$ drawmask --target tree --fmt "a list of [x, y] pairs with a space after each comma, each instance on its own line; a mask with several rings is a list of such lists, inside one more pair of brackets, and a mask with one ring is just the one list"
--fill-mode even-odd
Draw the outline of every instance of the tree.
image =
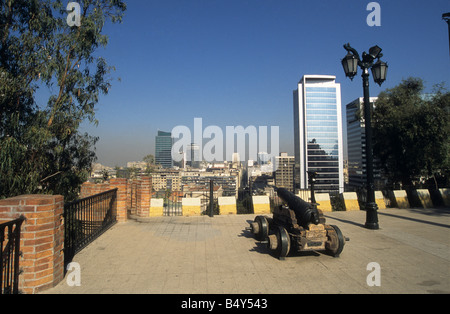
[[[72, 200], [77, 197], [80, 186], [88, 176], [92, 162], [96, 159], [94, 149], [97, 138], [79, 132], [79, 126], [85, 120], [96, 124], [95, 107], [99, 100], [100, 94], [107, 94], [112, 82], [108, 74], [115, 69], [109, 66], [104, 58], [98, 56], [97, 48], [106, 46], [109, 38], [102, 32], [105, 21], [120, 22], [126, 9], [125, 2], [118, 0], [91, 0], [79, 1], [81, 8], [81, 27], [70, 27], [67, 23], [66, 7], [62, 0], [5, 0], [0, 2], [0, 198], [33, 193], [48, 193], [65, 195], [66, 200]], [[37, 90], [47, 88], [50, 94], [47, 103], [38, 103], [36, 98]]]
[[395, 87], [380, 93], [373, 114], [374, 121], [373, 125], [374, 131], [374, 156], [379, 159], [385, 173], [392, 183], [400, 182], [408, 188], [421, 177], [429, 178], [438, 175], [448, 175], [450, 163], [450, 95], [442, 86], [436, 86], [434, 93], [430, 95], [423, 94], [424, 84], [420, 78], [408, 78]]
[[134, 166], [130, 168], [127, 168], [129, 174], [131, 179], [135, 179], [139, 177], [138, 176], [140, 172], [140, 168], [138, 168]]
[[149, 175], [155, 171], [155, 166], [156, 168], [154, 155], [151, 154], [144, 156], [143, 160], [146, 164], [145, 174], [148, 175]]

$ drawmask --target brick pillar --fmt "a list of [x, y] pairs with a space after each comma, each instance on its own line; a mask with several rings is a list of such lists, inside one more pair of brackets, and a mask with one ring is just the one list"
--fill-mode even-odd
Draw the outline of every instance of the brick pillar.
[[141, 202], [141, 182], [142, 182], [141, 178], [137, 178], [139, 179], [135, 179], [134, 183], [135, 185], [135, 215], [139, 217]]
[[20, 259], [20, 267], [23, 271], [19, 278], [19, 289], [26, 294], [35, 294], [53, 287], [63, 280], [64, 274], [64, 256], [63, 252], [64, 240], [64, 227], [63, 220], [64, 198], [61, 196], [37, 195], [26, 195], [2, 200], [0, 200], [0, 223], [13, 220], [18, 218], [23, 214], [27, 219], [22, 226], [21, 235], [21, 251], [24, 253]]
[[119, 223], [126, 222], [127, 220], [127, 205], [126, 207], [127, 199], [127, 186], [128, 180], [125, 178], [115, 178], [110, 180], [110, 189], [114, 189], [116, 188], [118, 189], [115, 209], [115, 214]]
[[132, 215], [136, 215], [137, 205], [137, 183], [134, 179], [131, 183], [129, 181], [129, 184], [131, 187], [130, 197], [131, 201], [130, 200], [131, 206], [131, 213]]
[[132, 200], [131, 196], [132, 190], [132, 183], [129, 181], [127, 181], [127, 199], [126, 204], [127, 210], [130, 210], [131, 212], [132, 206], [131, 202]]
[[131, 187], [130, 197], [131, 201], [130, 200], [131, 208], [131, 215], [136, 215], [136, 182], [134, 179], [130, 184], [130, 180], [128, 183]]
[[140, 181], [137, 185], [138, 192], [137, 203], [137, 216], [140, 217], [149, 217], [150, 211], [151, 189], [152, 191], [152, 182], [150, 177], [142, 177]]

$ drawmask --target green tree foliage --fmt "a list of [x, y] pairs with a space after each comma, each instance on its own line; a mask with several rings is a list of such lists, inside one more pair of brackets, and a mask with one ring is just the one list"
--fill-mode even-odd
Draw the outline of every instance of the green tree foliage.
[[155, 170], [156, 165], [155, 164], [155, 160], [154, 155], [151, 154], [144, 156], [143, 160], [146, 164], [145, 174], [147, 175], [151, 175]]
[[386, 174], [392, 183], [400, 182], [406, 186], [410, 186], [421, 177], [424, 178], [448, 176], [450, 163], [450, 94], [441, 86], [437, 86], [433, 94], [427, 95], [423, 94], [424, 84], [420, 78], [408, 78], [395, 87], [380, 93], [373, 115], [374, 121], [374, 156], [379, 158]]
[[[125, 2], [117, 0], [92, 0], [78, 1], [81, 7], [81, 27], [70, 27], [67, 23], [66, 1], [58, 0], [1, 0], [0, 5], [0, 198], [33, 193], [48, 193], [65, 195], [67, 201], [76, 198], [81, 183], [86, 179], [95, 158], [94, 146], [97, 139], [79, 132], [80, 125], [84, 120], [95, 124], [95, 106], [98, 102], [100, 94], [107, 94], [111, 84], [110, 72], [115, 69], [109, 66], [104, 58], [100, 57], [97, 52], [99, 47], [106, 47], [109, 38], [102, 32], [106, 21], [120, 22], [126, 9]], [[50, 95], [46, 104], [37, 104], [36, 97], [38, 89], [47, 89]]]

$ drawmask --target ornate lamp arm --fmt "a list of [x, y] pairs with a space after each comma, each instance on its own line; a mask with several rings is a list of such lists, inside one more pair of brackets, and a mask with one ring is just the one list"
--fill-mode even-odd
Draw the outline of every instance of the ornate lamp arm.
[[361, 61], [359, 54], [355, 49], [351, 47], [349, 43], [348, 43], [344, 45], [344, 49], [349, 52], [350, 52], [357, 57], [358, 60]]

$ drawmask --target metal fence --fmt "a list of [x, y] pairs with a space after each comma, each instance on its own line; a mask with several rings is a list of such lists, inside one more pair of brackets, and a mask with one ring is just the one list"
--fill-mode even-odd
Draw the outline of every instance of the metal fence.
[[69, 264], [75, 255], [109, 228], [116, 223], [116, 217], [113, 212], [114, 204], [117, 198], [117, 189], [109, 191], [86, 198], [70, 203], [64, 205], [65, 232], [64, 249], [64, 259], [65, 265]]
[[168, 198], [164, 199], [164, 210], [163, 212], [164, 216], [182, 216], [182, 203], [180, 198], [180, 200], [166, 199]]
[[[182, 197], [165, 197], [157, 194], [153, 197], [160, 198], [164, 199], [164, 208], [163, 215], [168, 217], [173, 216], [183, 216], [182, 205]], [[202, 194], [195, 197], [200, 199], [201, 214], [210, 215], [210, 208], [211, 210], [210, 204], [211, 200], [210, 197], [210, 193], [206, 192]], [[219, 214], [218, 203], [217, 197], [213, 197], [213, 214]]]
[[153, 193], [152, 198], [155, 199], [163, 199], [163, 215], [166, 216], [182, 216], [182, 197], [178, 195], [178, 191], [166, 190], [160, 190], [162, 191], [157, 191]]
[[5, 294], [19, 294], [19, 280], [20, 268], [19, 264], [20, 260], [20, 243], [21, 227], [26, 218], [22, 216], [19, 219], [0, 225], [0, 284], [1, 282], [0, 291], [0, 295]]
[[188, 197], [193, 198], [200, 199], [200, 206], [201, 214], [210, 216], [219, 214], [218, 198], [218, 194], [214, 192], [214, 181], [210, 180], [209, 184], [209, 188], [203, 186], [199, 189], [194, 191], [178, 191], [169, 189], [157, 191], [152, 193], [152, 198], [157, 199], [163, 199], [163, 207], [164, 205], [163, 214], [165, 216], [183, 216], [182, 201], [183, 197]]

